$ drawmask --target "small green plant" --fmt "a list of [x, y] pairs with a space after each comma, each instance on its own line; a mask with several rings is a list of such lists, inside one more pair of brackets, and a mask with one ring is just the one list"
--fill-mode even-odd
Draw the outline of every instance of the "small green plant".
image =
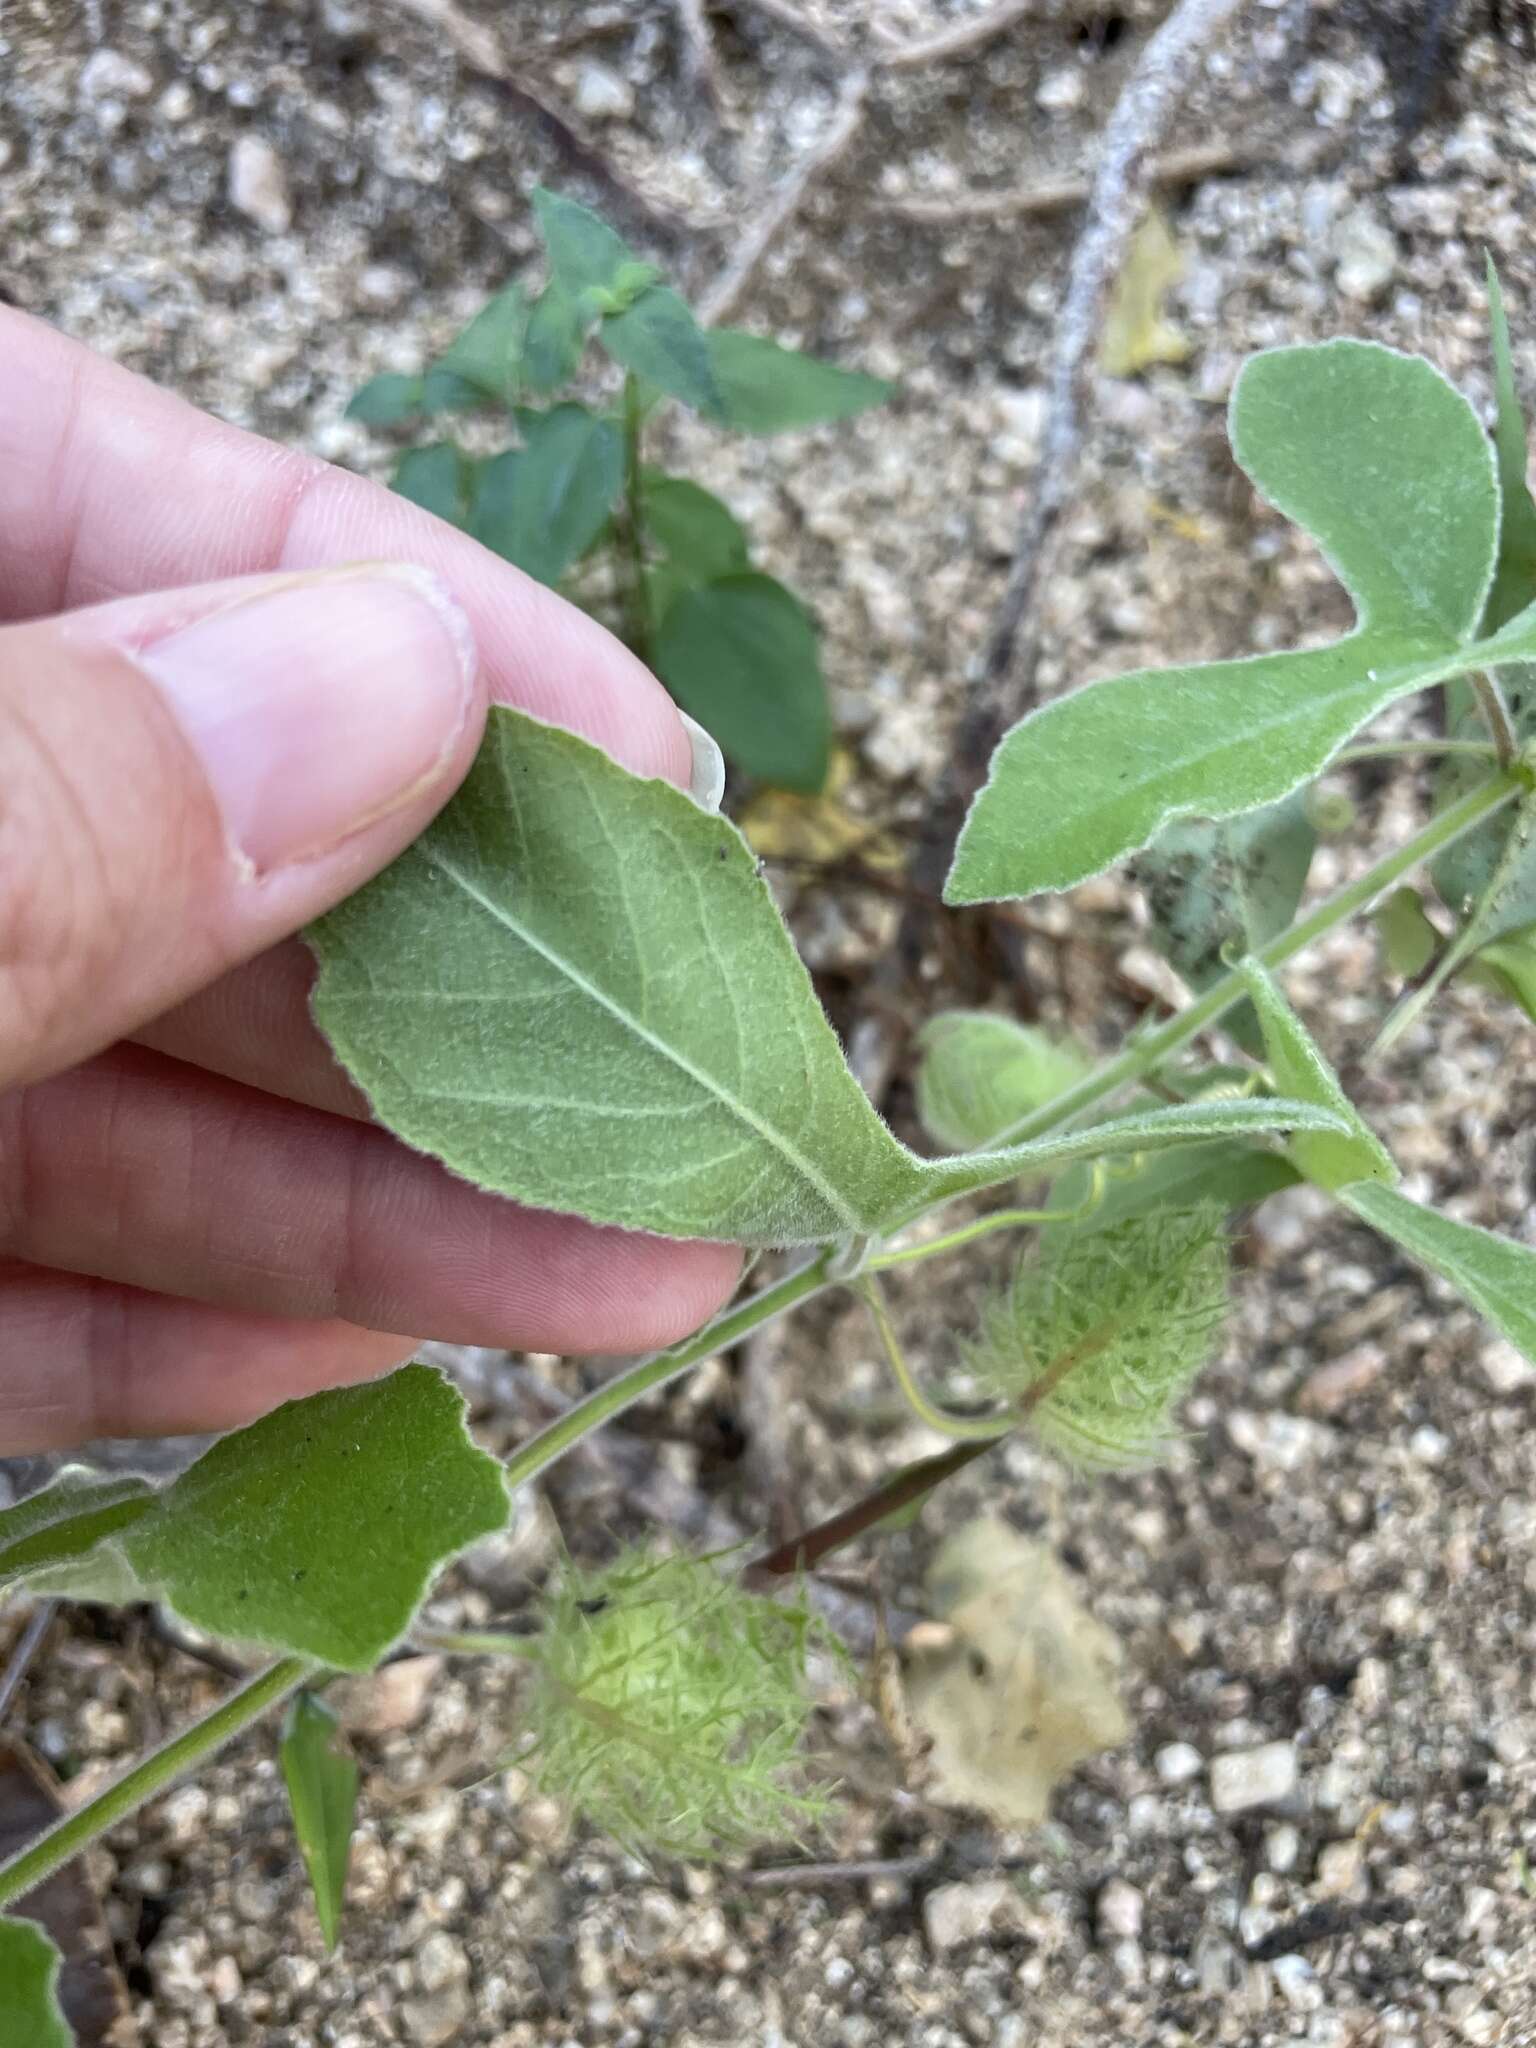
[[[595, 1427], [818, 1293], [855, 1289], [916, 1414], [954, 1443], [756, 1559], [639, 1558], [560, 1579], [533, 1636], [431, 1638], [440, 1649], [518, 1655], [530, 1679], [507, 1755], [579, 1811], [651, 1854], [728, 1852], [813, 1825], [818, 1796], [801, 1757], [814, 1574], [846, 1542], [880, 1534], [1007, 1432], [1029, 1428], [1076, 1467], [1130, 1466], [1161, 1454], [1222, 1319], [1229, 1214], [1304, 1180], [1452, 1287], [1525, 1355], [1536, 1360], [1536, 1250], [1416, 1203], [1279, 985], [1285, 965], [1347, 920], [1383, 905], [1386, 942], [1415, 978], [1375, 1041], [1378, 1053], [1457, 972], [1482, 970], [1526, 1004], [1536, 874], [1536, 521], [1494, 281], [1499, 399], [1494, 447], [1466, 402], [1429, 363], [1356, 341], [1274, 350], [1248, 363], [1231, 399], [1232, 445], [1257, 489], [1317, 540], [1356, 603], [1356, 630], [1330, 646], [1111, 678], [1035, 711], [1004, 740], [958, 842], [947, 895], [966, 904], [1059, 889], [1134, 857], [1192, 1000], [1099, 1065], [997, 1015], [954, 1012], [925, 1029], [919, 1098], [944, 1153], [920, 1157], [881, 1122], [849, 1070], [752, 856], [733, 825], [668, 784], [634, 778], [584, 740], [499, 708], [462, 792], [396, 864], [313, 927], [317, 1020], [384, 1125], [486, 1188], [609, 1224], [803, 1253], [685, 1341], [613, 1376], [498, 1466], [466, 1437], [460, 1398], [426, 1366], [293, 1404], [219, 1443], [169, 1488], [73, 1471], [0, 1517], [0, 1583], [116, 1601], [154, 1597], [209, 1632], [274, 1648], [277, 1662], [0, 1868], [4, 1906], [279, 1701], [375, 1663], [412, 1632], [432, 1574], [507, 1516], [509, 1498]], [[678, 302], [608, 241], [578, 258], [555, 232], [576, 217], [543, 201], [553, 282], [511, 322], [522, 350], [566, 363], [586, 327], [651, 384], [681, 325]], [[1005, 1230], [1036, 1232], [1007, 1292], [976, 1309], [958, 1357], [987, 1411], [961, 1413], [925, 1394], [904, 1356], [880, 1276]], [[1421, 755], [1435, 765], [1427, 823], [1329, 898], [1300, 909], [1320, 814], [1314, 779], [1350, 754]], [[328, 1937], [340, 1911], [355, 1780], [312, 1701], [290, 1718], [283, 1765]], [[38, 2042], [62, 2043], [50, 1944], [25, 1920], [0, 1921], [0, 1983]], [[1388, 703], [1433, 686], [1446, 691], [1449, 737], [1347, 744]], [[935, 1230], [935, 1211], [1021, 1182], [1045, 1188], [1039, 1206], [990, 1208]], [[1401, 892], [1420, 867], [1436, 880], [1441, 919]], [[465, 375], [465, 342], [436, 375]]]
[[[765, 436], [836, 421], [885, 401], [887, 384], [738, 330], [703, 328], [682, 298], [602, 220], [570, 199], [539, 190], [533, 208], [547, 258], [547, 279], [535, 294], [519, 278], [494, 297], [437, 362], [418, 375], [385, 374], [370, 381], [352, 399], [349, 416], [379, 428], [426, 428], [439, 436], [402, 454], [393, 487], [539, 580], [560, 588], [620, 634], [745, 773], [798, 791], [819, 790], [828, 766], [830, 723], [815, 622], [794, 593], [752, 565], [750, 537], [724, 503], [693, 480], [668, 474], [645, 460], [645, 435], [660, 407], [670, 399], [725, 430]], [[488, 411], [512, 429], [512, 447], [474, 455], [440, 432], [444, 417]], [[594, 405], [558, 394], [582, 376], [590, 341], [607, 360], [616, 389]]]

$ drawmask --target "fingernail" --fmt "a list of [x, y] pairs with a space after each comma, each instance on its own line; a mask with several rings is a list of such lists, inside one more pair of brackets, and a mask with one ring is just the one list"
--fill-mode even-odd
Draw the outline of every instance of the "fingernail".
[[725, 793], [726, 773], [724, 758], [719, 745], [708, 731], [688, 714], [679, 708], [678, 715], [690, 744], [691, 768], [688, 793], [699, 806], [709, 812], [718, 812]]
[[234, 849], [257, 873], [318, 856], [429, 789], [454, 752], [472, 705], [477, 655], [469, 622], [444, 585], [425, 571], [390, 563], [301, 576], [268, 586], [135, 651], [135, 658], [163, 693], [204, 766]]

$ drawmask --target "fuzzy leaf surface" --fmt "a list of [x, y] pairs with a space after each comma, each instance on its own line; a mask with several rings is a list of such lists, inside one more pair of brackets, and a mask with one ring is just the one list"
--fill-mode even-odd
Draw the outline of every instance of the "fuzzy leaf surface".
[[803, 604], [779, 582], [765, 575], [745, 570], [678, 593], [668, 607], [655, 639], [653, 666], [675, 699], [714, 736], [729, 759], [743, 770], [782, 787], [812, 794], [825, 783], [830, 753], [831, 725], [815, 627]]
[[36, 1922], [22, 1918], [0, 1917], [0, 2040], [20, 2048], [73, 2048], [75, 2037], [60, 2008], [56, 1990], [62, 1959], [57, 1946]]
[[[1094, 1226], [1106, 1226], [1140, 1216], [1161, 1213], [1211, 1203], [1228, 1213], [1257, 1203], [1304, 1178], [1297, 1167], [1282, 1153], [1232, 1139], [1190, 1144], [1150, 1155], [1133, 1174], [1111, 1178], [1090, 1217]], [[1089, 1168], [1079, 1164], [1052, 1186], [1049, 1205], [1054, 1209], [1073, 1209], [1086, 1199], [1090, 1186]], [[1050, 1227], [1076, 1229], [1076, 1223]]]
[[338, 1936], [358, 1803], [359, 1769], [345, 1746], [337, 1716], [314, 1694], [300, 1691], [288, 1710], [279, 1749], [279, 1760], [288, 1794], [297, 1838], [310, 1881], [323, 1937], [328, 1949], [334, 1950]]
[[1372, 344], [1334, 342], [1256, 355], [1239, 376], [1230, 410], [1233, 451], [1263, 496], [1315, 538], [1356, 604], [1356, 630], [1328, 647], [1126, 675], [1090, 684], [1025, 717], [1003, 740], [961, 835], [945, 895], [963, 904], [1068, 888], [1150, 841], [1175, 818], [1225, 818], [1280, 800], [1315, 775], [1358, 726], [1400, 696], [1494, 661], [1536, 654], [1536, 622], [1528, 610], [1474, 654], [1469, 644], [1483, 610], [1497, 547], [1499, 503], [1492, 451], [1470, 406], [1430, 364]]
[[0, 1587], [36, 1572], [76, 1562], [152, 1510], [157, 1495], [147, 1481], [137, 1476], [99, 1474], [83, 1466], [64, 1466], [47, 1486], [0, 1513]]
[[1088, 1063], [1076, 1047], [1053, 1040], [1046, 1033], [994, 1012], [952, 1010], [933, 1017], [922, 1028], [917, 1039], [921, 1056], [916, 1086], [918, 1116], [930, 1138], [947, 1149], [961, 1150], [989, 1143], [1086, 1075]]
[[1349, 1135], [1297, 1134], [1289, 1149], [1303, 1173], [1318, 1186], [1331, 1191], [1364, 1179], [1394, 1183], [1398, 1177], [1395, 1162], [1355, 1109], [1321, 1051], [1272, 978], [1257, 960], [1244, 961], [1241, 970], [1260, 1023], [1267, 1061], [1275, 1086], [1283, 1093], [1335, 1112]]
[[710, 330], [707, 339], [714, 380], [721, 397], [725, 421], [739, 430], [756, 435], [769, 435], [842, 419], [887, 401], [894, 387], [884, 381], [787, 348], [767, 338], [731, 329]]
[[212, 1633], [309, 1655], [342, 1669], [367, 1670], [403, 1635], [439, 1566], [478, 1538], [502, 1528], [510, 1511], [499, 1464], [468, 1439], [462, 1397], [435, 1368], [411, 1364], [379, 1380], [288, 1402], [254, 1424], [219, 1439], [199, 1460], [153, 1498], [152, 1509], [77, 1558], [28, 1575], [35, 1590], [113, 1602], [161, 1599], [187, 1621]]
[[519, 416], [524, 444], [491, 460], [481, 474], [469, 530], [479, 542], [551, 587], [596, 539], [610, 516], [622, 481], [623, 445], [617, 424], [573, 403]]
[[1339, 1199], [1364, 1221], [1400, 1246], [1411, 1258], [1445, 1280], [1530, 1360], [1536, 1363], [1536, 1249], [1433, 1211], [1380, 1184], [1362, 1184], [1342, 1190]]
[[309, 929], [320, 966], [313, 1007], [321, 1028], [387, 1128], [482, 1186], [539, 1206], [668, 1235], [770, 1245], [819, 1241], [878, 1227], [918, 1191], [923, 1169], [882, 1124], [849, 1071], [748, 847], [733, 826], [666, 783], [636, 779], [587, 742], [502, 706], [493, 708], [483, 749], [458, 795], [393, 866]]

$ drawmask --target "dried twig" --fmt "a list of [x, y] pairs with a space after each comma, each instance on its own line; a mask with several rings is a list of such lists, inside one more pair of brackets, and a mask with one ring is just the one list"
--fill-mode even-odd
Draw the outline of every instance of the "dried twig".
[[879, 1882], [910, 1882], [925, 1876], [939, 1865], [940, 1857], [936, 1852], [896, 1858], [856, 1860], [841, 1862], [811, 1862], [747, 1870], [740, 1873], [737, 1882], [753, 1890], [776, 1891], [803, 1889], [821, 1890], [834, 1885]]
[[720, 84], [710, 32], [704, 10], [703, 0], [673, 0], [683, 39], [687, 72], [691, 80], [718, 111], [721, 104]]
[[1000, 0], [1000, 4], [984, 15], [926, 37], [891, 42], [877, 59], [880, 68], [886, 70], [916, 68], [970, 53], [994, 40], [1020, 21], [1039, 12], [1039, 0]]
[[52, 1598], [44, 1598], [38, 1601], [11, 1653], [0, 1679], [0, 1719], [4, 1716], [49, 1628], [57, 1610], [58, 1602]]
[[[1091, 192], [1090, 181], [1081, 175], [1042, 180], [1023, 189], [963, 193], [949, 198], [899, 197], [870, 199], [866, 210], [871, 214], [935, 226], [957, 225], [974, 221], [999, 221], [1028, 218], [1048, 218], [1086, 204]], [[1146, 179], [1150, 188], [1176, 187], [1246, 167], [1252, 159], [1229, 143], [1218, 143], [1169, 152], [1153, 161]]]
[[[1102, 324], [1103, 302], [1143, 210], [1152, 154], [1187, 89], [1202, 53], [1246, 0], [1181, 0], [1151, 38], [1109, 118], [1090, 198], [1087, 222], [1073, 255], [1067, 291], [1058, 320], [1042, 457], [1005, 590], [982, 661], [981, 676], [960, 741], [965, 771], [979, 778], [1001, 733], [1026, 708], [1033, 695], [1039, 629], [1031, 617], [1047, 554], [1074, 485], [1081, 449], [1085, 393]], [[1018, 680], [1010, 690], [1004, 687], [1023, 626], [1032, 628], [1020, 656]]]
[[855, 137], [862, 122], [869, 81], [868, 72], [856, 68], [845, 75], [836, 110], [822, 138], [783, 179], [741, 241], [736, 253], [714, 285], [704, 295], [700, 309], [703, 322], [713, 325], [726, 317], [735, 307], [774, 239], [799, 210], [811, 185], [843, 155]]
[[708, 12], [735, 15], [747, 6], [774, 21], [808, 43], [823, 56], [841, 66], [852, 61], [852, 52], [803, 14], [792, 0], [703, 0]]

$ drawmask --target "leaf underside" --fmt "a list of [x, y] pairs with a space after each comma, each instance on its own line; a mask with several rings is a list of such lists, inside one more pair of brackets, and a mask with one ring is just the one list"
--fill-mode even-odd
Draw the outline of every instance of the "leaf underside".
[[1529, 1360], [1536, 1363], [1536, 1249], [1428, 1209], [1384, 1185], [1367, 1183], [1342, 1190], [1339, 1199], [1365, 1222], [1396, 1243], [1416, 1261], [1448, 1282]]
[[848, 1068], [750, 852], [734, 828], [666, 784], [633, 777], [585, 740], [496, 706], [479, 756], [457, 797], [393, 866], [308, 931], [320, 967], [313, 1004], [321, 1028], [387, 1128], [480, 1185], [535, 1205], [665, 1234], [763, 1245], [816, 1242], [875, 1228], [916, 1192], [924, 1170], [882, 1125]]
[[57, 2000], [57, 1985], [62, 1959], [57, 1946], [39, 1925], [27, 1918], [0, 1918], [0, 2041], [21, 2048], [73, 2048], [74, 2037]]

